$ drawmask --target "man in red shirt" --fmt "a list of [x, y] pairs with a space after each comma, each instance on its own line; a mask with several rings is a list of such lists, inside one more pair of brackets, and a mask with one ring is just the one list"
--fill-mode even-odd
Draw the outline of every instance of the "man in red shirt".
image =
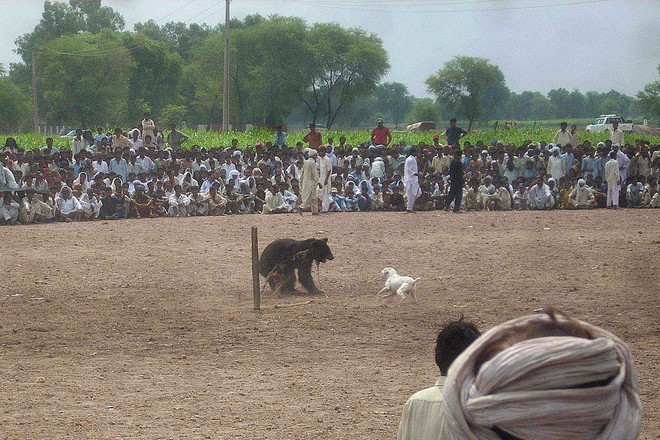
[[374, 145], [383, 145], [388, 147], [392, 140], [392, 136], [390, 130], [383, 125], [383, 120], [378, 118], [377, 122], [377, 126], [371, 133], [371, 140]]

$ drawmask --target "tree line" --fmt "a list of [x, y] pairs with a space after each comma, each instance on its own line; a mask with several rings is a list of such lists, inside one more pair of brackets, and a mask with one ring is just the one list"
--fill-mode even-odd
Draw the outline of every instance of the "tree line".
[[[345, 28], [336, 23], [307, 23], [298, 17], [264, 16], [256, 14], [231, 21], [230, 104], [230, 124], [239, 129], [249, 124], [271, 127], [281, 123], [297, 124], [313, 121], [329, 128], [335, 125], [350, 127], [371, 124], [377, 118], [384, 118], [392, 125], [457, 116], [473, 121], [488, 119], [539, 119], [593, 117], [606, 112], [653, 117], [657, 116], [658, 85], [651, 84], [636, 99], [613, 90], [607, 93], [552, 90], [546, 95], [530, 91], [516, 93], [509, 90], [500, 68], [481, 58], [456, 57], [426, 81], [427, 88], [437, 99], [413, 97], [402, 83], [381, 83], [390, 67], [387, 53], [380, 38], [359, 28]], [[0, 70], [0, 131], [16, 131], [30, 126], [32, 65], [35, 61], [40, 122], [55, 125], [67, 124], [84, 126], [125, 124], [134, 125], [146, 110], [162, 123], [186, 120], [190, 124], [218, 126], [222, 123], [222, 101], [224, 46], [224, 27], [172, 22], [161, 24], [153, 20], [136, 24], [132, 31], [125, 30], [124, 17], [98, 0], [71, 0], [67, 3], [46, 1], [41, 19], [32, 32], [17, 38], [17, 51], [23, 62], [10, 64], [8, 71]]]

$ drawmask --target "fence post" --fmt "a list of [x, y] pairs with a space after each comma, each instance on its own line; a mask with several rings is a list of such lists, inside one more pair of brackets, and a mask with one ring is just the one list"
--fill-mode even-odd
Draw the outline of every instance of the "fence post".
[[258, 234], [256, 226], [252, 226], [251, 231], [252, 253], [252, 275], [253, 287], [254, 309], [256, 311], [260, 310], [260, 288], [258, 262], [259, 262], [258, 241]]

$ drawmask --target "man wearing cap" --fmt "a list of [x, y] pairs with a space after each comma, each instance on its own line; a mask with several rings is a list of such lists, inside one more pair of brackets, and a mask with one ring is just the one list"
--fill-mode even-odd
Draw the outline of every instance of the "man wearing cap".
[[303, 138], [303, 142], [308, 143], [308, 147], [315, 149], [319, 147], [322, 143], [322, 136], [320, 132], [316, 131], [316, 123], [309, 123], [310, 132]]
[[620, 167], [617, 158], [617, 151], [610, 151], [610, 160], [606, 163], [604, 175], [608, 185], [607, 192], [607, 208], [617, 209], [619, 204], [620, 182], [621, 184]]
[[378, 119], [376, 128], [372, 130], [371, 135], [371, 140], [373, 145], [380, 145], [389, 146], [392, 140], [392, 136], [390, 130], [383, 125], [383, 119]]
[[302, 208], [310, 208], [313, 215], [318, 215], [318, 197], [317, 192], [319, 184], [319, 175], [316, 161], [317, 151], [309, 148], [308, 153], [308, 159], [304, 162], [301, 174], [301, 186]]

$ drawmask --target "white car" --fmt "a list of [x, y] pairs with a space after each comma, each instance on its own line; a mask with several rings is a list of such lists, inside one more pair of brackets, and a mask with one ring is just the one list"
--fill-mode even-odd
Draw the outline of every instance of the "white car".
[[613, 114], [610, 115], [600, 115], [598, 119], [591, 124], [586, 127], [586, 132], [593, 132], [612, 131], [612, 124], [617, 121], [619, 125], [618, 128], [623, 131], [633, 131], [633, 124], [631, 120], [626, 121], [624, 118]]

